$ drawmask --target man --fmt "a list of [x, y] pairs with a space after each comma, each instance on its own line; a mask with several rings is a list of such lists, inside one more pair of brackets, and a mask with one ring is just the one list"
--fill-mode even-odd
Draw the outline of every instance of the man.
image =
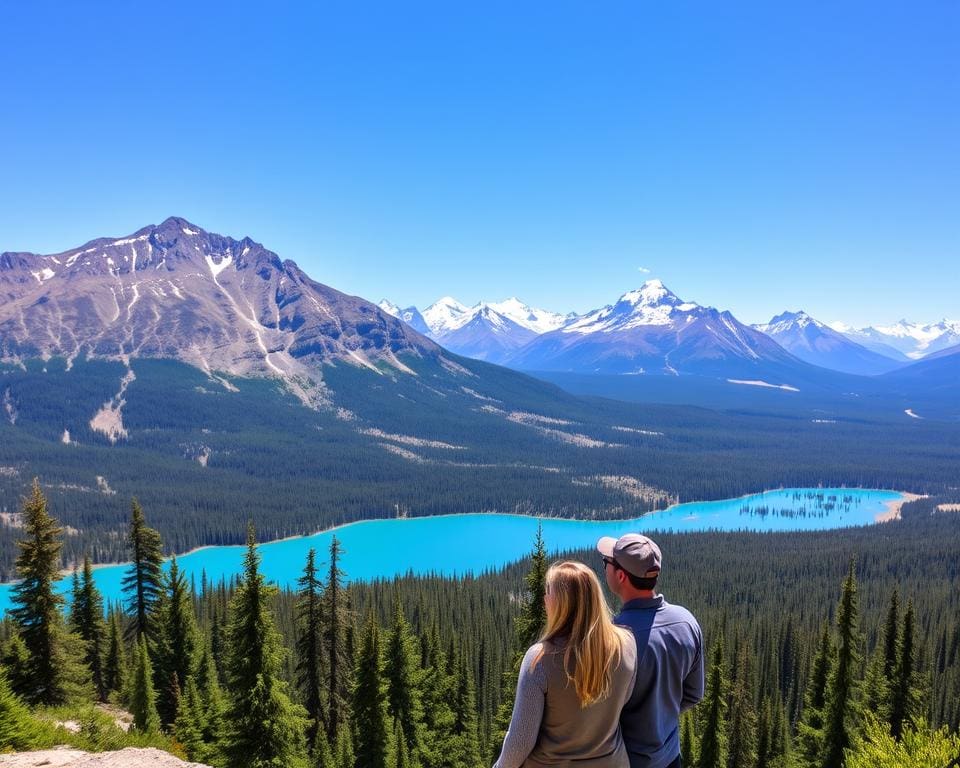
[[704, 693], [704, 666], [702, 634], [699, 624], [690, 612], [683, 607], [669, 604], [662, 595], [654, 594], [661, 567], [661, 551], [649, 537], [638, 534], [628, 534], [618, 539], [604, 537], [598, 541], [597, 548], [603, 558], [606, 584], [624, 605], [614, 622], [631, 629], [637, 641], [637, 670], [635, 688], [621, 714], [622, 735], [628, 751], [631, 768], [681, 768], [679, 725], [679, 715], [700, 701]]

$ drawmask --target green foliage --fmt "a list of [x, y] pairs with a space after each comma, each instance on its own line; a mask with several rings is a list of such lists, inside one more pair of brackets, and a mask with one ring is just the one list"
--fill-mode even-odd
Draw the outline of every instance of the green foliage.
[[308, 553], [303, 574], [298, 581], [297, 628], [296, 650], [297, 654], [297, 682], [310, 722], [307, 736], [309, 745], [313, 750], [319, 730], [325, 730], [323, 704], [323, 655], [322, 642], [324, 631], [322, 608], [322, 584], [318, 578], [315, 560], [315, 550], [311, 548]]
[[51, 705], [61, 704], [82, 696], [90, 673], [81, 662], [83, 650], [72, 641], [64, 626], [62, 612], [64, 600], [53, 588], [58, 576], [62, 529], [48, 513], [46, 500], [40, 489], [39, 481], [35, 478], [31, 498], [24, 499], [21, 511], [26, 538], [18, 542], [21, 551], [17, 559], [17, 570], [21, 580], [13, 589], [13, 608], [11, 612], [27, 652], [26, 667], [23, 673], [21, 693], [29, 703]]
[[106, 649], [106, 631], [104, 616], [103, 600], [94, 582], [91, 562], [89, 557], [85, 557], [82, 578], [75, 589], [71, 616], [72, 630], [82, 639], [85, 648], [83, 660], [91, 673], [93, 684], [99, 700], [106, 701], [110, 689], [107, 682], [104, 661]]
[[322, 642], [326, 662], [327, 684], [327, 720], [328, 738], [336, 739], [346, 719], [349, 708], [353, 657], [348, 641], [352, 618], [345, 594], [344, 583], [346, 575], [340, 564], [344, 552], [335, 534], [331, 539], [329, 554], [329, 567], [322, 607], [326, 624]]
[[123, 642], [120, 616], [118, 612], [112, 611], [109, 617], [109, 636], [104, 665], [104, 686], [108, 694], [121, 694], [126, 690], [127, 673], [127, 659], [126, 650]]
[[936, 730], [931, 730], [921, 718], [914, 727], [909, 726], [904, 729], [901, 739], [897, 740], [890, 733], [885, 723], [869, 715], [864, 726], [864, 732], [845, 753], [845, 768], [948, 768], [960, 763], [960, 735], [949, 733], [946, 727]]
[[131, 564], [130, 570], [123, 580], [123, 590], [127, 597], [126, 608], [133, 617], [130, 627], [132, 633], [135, 637], [146, 636], [152, 643], [157, 633], [155, 622], [156, 607], [163, 589], [162, 550], [160, 535], [156, 530], [147, 526], [144, 514], [138, 501], [135, 497], [131, 503], [131, 513], [129, 539], [129, 549]]
[[386, 707], [385, 686], [383, 675], [383, 662], [379, 627], [371, 615], [364, 629], [356, 665], [352, 707], [352, 722], [355, 734], [355, 748], [356, 768], [388, 768], [391, 753], [390, 734]]
[[36, 725], [26, 706], [20, 701], [12, 691], [5, 674], [0, 670], [0, 752], [28, 750], [33, 747], [38, 737]]
[[156, 695], [153, 682], [154, 674], [147, 647], [146, 635], [141, 635], [137, 641], [134, 673], [131, 683], [132, 688], [128, 698], [135, 728], [142, 733], [154, 733], [160, 729], [160, 721], [156, 706]]
[[402, 604], [398, 597], [395, 601], [392, 626], [387, 642], [385, 658], [385, 672], [388, 713], [397, 723], [402, 733], [402, 741], [415, 756], [422, 752], [422, 722], [424, 716], [420, 689], [422, 674], [419, 664], [419, 655], [409, 626], [404, 615]]
[[824, 712], [826, 701], [827, 687], [833, 650], [829, 626], [825, 624], [823, 628], [807, 686], [803, 716], [798, 729], [801, 752], [807, 764], [813, 765], [823, 750]]
[[171, 561], [169, 573], [164, 580], [164, 589], [155, 605], [156, 645], [154, 655], [156, 660], [155, 671], [155, 684], [159, 693], [157, 705], [162, 724], [166, 727], [172, 724], [176, 717], [176, 696], [185, 681], [191, 678], [195, 673], [198, 657], [199, 641], [194, 613], [192, 592], [174, 557]]
[[229, 657], [227, 666], [230, 700], [225, 716], [224, 752], [228, 763], [237, 768], [298, 768], [306, 765], [305, 747], [306, 715], [303, 709], [291, 701], [287, 692], [288, 684], [279, 677], [285, 652], [268, 605], [276, 588], [269, 587], [259, 569], [260, 558], [256, 547], [252, 523], [248, 528], [247, 550], [244, 561], [244, 574], [231, 604], [231, 614], [228, 636]]
[[728, 759], [728, 737], [726, 725], [728, 682], [726, 676], [722, 635], [715, 642], [710, 667], [708, 672], [704, 699], [699, 706], [700, 723], [698, 728], [700, 738], [697, 768], [726, 768]]
[[838, 633], [837, 650], [827, 682], [823, 735], [823, 744], [819, 762], [823, 768], [838, 768], [843, 765], [844, 751], [850, 745], [852, 733], [857, 719], [857, 680], [856, 675], [860, 661], [861, 634], [859, 627], [857, 588], [853, 561], [851, 561], [847, 577], [844, 581], [836, 619]]

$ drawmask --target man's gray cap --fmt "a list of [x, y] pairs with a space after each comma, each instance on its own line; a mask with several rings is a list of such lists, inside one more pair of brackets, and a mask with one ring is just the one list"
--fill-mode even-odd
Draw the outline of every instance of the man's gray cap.
[[661, 569], [661, 552], [658, 546], [649, 538], [641, 534], [627, 534], [617, 539], [610, 537], [603, 537], [597, 543], [597, 550], [604, 556], [613, 559], [619, 567], [638, 578], [652, 578], [658, 575]]

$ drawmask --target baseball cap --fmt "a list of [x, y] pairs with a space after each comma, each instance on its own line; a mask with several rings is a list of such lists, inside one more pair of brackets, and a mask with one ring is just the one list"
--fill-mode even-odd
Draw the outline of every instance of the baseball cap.
[[610, 537], [603, 537], [597, 543], [597, 550], [604, 556], [613, 559], [619, 567], [636, 577], [643, 578], [652, 578], [658, 575], [661, 569], [661, 553], [659, 547], [649, 538], [641, 534], [627, 534], [617, 539]]

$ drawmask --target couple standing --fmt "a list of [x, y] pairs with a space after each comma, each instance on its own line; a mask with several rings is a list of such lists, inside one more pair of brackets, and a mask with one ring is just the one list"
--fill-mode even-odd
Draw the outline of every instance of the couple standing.
[[702, 699], [704, 688], [704, 665], [701, 629], [688, 610], [670, 604], [654, 592], [661, 567], [661, 552], [653, 540], [635, 533], [616, 539], [605, 537], [597, 543], [608, 587], [624, 603], [620, 614], [612, 620], [595, 572], [579, 562], [565, 561], [552, 565], [546, 574], [545, 595], [547, 625], [541, 640], [527, 651], [521, 666], [511, 723], [495, 768], [562, 766], [581, 768], [680, 768], [679, 715]]

